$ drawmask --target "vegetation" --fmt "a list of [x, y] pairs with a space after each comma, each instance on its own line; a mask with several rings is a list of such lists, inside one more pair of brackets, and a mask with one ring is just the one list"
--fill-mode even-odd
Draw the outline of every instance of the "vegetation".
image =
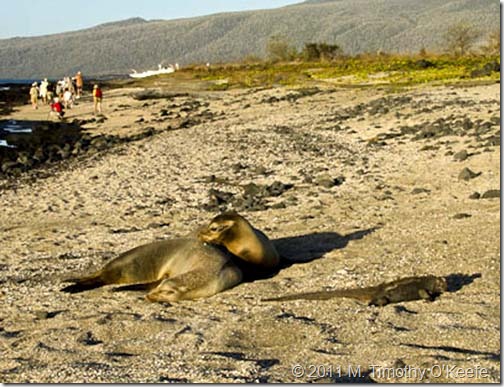
[[267, 53], [268, 59], [274, 62], [285, 61], [289, 61], [295, 59], [298, 54], [296, 48], [290, 45], [285, 37], [280, 35], [274, 35], [270, 37], [267, 43], [266, 51]]
[[485, 46], [483, 48], [484, 52], [488, 55], [494, 56], [498, 56], [500, 53], [500, 47], [501, 49], [500, 40], [500, 28], [494, 30], [488, 34], [487, 38], [487, 42]]
[[469, 52], [473, 45], [479, 37], [479, 31], [472, 26], [469, 22], [460, 22], [453, 25], [448, 28], [445, 36], [446, 44], [446, 48], [448, 53], [453, 54], [457, 56], [461, 56], [465, 55]]
[[[154, 83], [162, 86], [163, 80], [177, 84], [191, 84], [210, 90], [226, 90], [232, 88], [243, 88], [284, 86], [296, 88], [313, 86], [322, 83], [347, 87], [391, 86], [396, 87], [424, 84], [442, 84], [464, 82], [496, 81], [500, 79], [499, 65], [500, 61], [499, 55], [468, 55], [460, 56], [431, 54], [424, 52], [414, 55], [363, 54], [354, 56], [340, 56], [332, 60], [306, 61], [299, 58], [293, 61], [275, 62], [261, 60], [230, 64], [212, 65], [209, 70], [204, 66], [190, 66], [165, 77], [157, 77]], [[142, 82], [143, 87], [149, 85]]]
[[288, 41], [286, 37], [279, 35], [274, 35], [268, 40], [266, 49], [267, 55], [267, 59], [273, 62], [284, 62], [299, 59], [307, 61], [330, 61], [335, 59], [342, 55], [343, 53], [342, 49], [337, 44], [319, 43], [305, 43], [301, 52], [298, 52], [295, 46]]
[[335, 44], [319, 43], [305, 43], [301, 56], [304, 60], [309, 61], [316, 61], [333, 60], [337, 58], [343, 54], [342, 50], [339, 46]]

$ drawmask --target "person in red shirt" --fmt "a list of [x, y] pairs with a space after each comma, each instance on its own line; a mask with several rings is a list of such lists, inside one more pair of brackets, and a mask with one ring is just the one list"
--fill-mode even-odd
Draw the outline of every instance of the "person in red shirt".
[[93, 88], [94, 111], [95, 116], [98, 112], [100, 115], [102, 112], [102, 96], [103, 94], [101, 89], [98, 84], [95, 84]]
[[54, 102], [50, 105], [51, 107], [51, 112], [55, 113], [58, 117], [60, 119], [62, 119], [65, 113], [64, 110], [63, 105], [60, 101], [58, 97], [56, 97], [55, 99], [54, 97]]

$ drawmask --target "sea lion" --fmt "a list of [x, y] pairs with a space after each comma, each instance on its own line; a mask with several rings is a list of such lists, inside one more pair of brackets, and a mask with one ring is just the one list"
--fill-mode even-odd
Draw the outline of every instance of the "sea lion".
[[278, 255], [274, 247], [264, 234], [252, 227], [244, 218], [237, 214], [224, 214], [214, 218], [209, 224], [196, 232], [197, 236], [156, 242], [137, 247], [126, 252], [109, 262], [100, 270], [86, 277], [69, 279], [65, 282], [75, 282], [61, 290], [66, 292], [75, 293], [111, 284], [138, 285], [151, 289], [146, 298], [151, 301], [166, 302], [208, 297], [237, 285], [243, 278], [243, 269], [237, 262], [243, 259], [255, 265], [270, 267], [278, 263]]
[[235, 256], [249, 263], [266, 268], [274, 268], [278, 266], [280, 260], [279, 255], [274, 245], [263, 232], [255, 228], [242, 216], [234, 212], [228, 212], [219, 215], [212, 219], [208, 226], [201, 229], [198, 234], [198, 238], [204, 242], [223, 246], [231, 253]]
[[328, 291], [323, 291], [300, 293], [274, 298], [263, 299], [262, 301], [287, 301], [303, 299], [306, 300], [325, 300], [339, 297], [356, 299], [368, 303], [368, 305], [383, 306], [393, 303], [423, 299], [432, 301], [439, 295], [447, 290], [447, 283], [445, 278], [429, 275], [425, 276], [404, 278], [372, 287], [363, 288], [343, 289]]

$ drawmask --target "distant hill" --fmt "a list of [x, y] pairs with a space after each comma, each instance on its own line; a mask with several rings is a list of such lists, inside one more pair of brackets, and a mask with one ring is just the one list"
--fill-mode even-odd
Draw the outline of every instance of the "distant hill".
[[0, 78], [25, 78], [60, 77], [81, 70], [85, 76], [129, 73], [131, 69], [142, 70], [156, 67], [158, 63], [178, 63], [182, 65], [191, 63], [220, 62], [238, 60], [250, 55], [265, 56], [265, 47], [270, 36], [279, 34], [287, 37], [290, 42], [300, 48], [306, 42], [324, 42], [341, 45], [345, 53], [352, 54], [363, 52], [417, 52], [422, 48], [433, 51], [442, 50], [444, 32], [449, 26], [461, 21], [471, 22], [481, 33], [481, 43], [488, 32], [499, 28], [499, 2], [492, 0], [309, 0], [302, 3], [275, 9], [217, 14], [187, 19], [147, 21], [139, 18], [104, 24], [95, 27], [72, 32], [35, 37], [0, 39]]

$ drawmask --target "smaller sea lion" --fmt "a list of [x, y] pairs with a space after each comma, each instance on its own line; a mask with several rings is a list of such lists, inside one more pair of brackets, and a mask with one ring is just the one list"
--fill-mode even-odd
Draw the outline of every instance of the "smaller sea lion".
[[343, 289], [328, 291], [323, 291], [300, 293], [274, 298], [263, 299], [262, 301], [287, 301], [304, 299], [305, 300], [326, 300], [339, 297], [346, 298], [351, 298], [366, 302], [370, 305], [380, 306], [384, 306], [388, 304], [423, 299], [432, 301], [442, 293], [447, 290], [447, 283], [445, 278], [429, 275], [425, 276], [404, 278], [372, 287], [362, 288]]
[[201, 228], [198, 234], [198, 238], [203, 242], [223, 246], [231, 253], [235, 256], [249, 263], [266, 268], [273, 268], [278, 266], [280, 260], [279, 255], [274, 245], [263, 232], [255, 228], [242, 216], [234, 212], [228, 212], [219, 215], [212, 219], [206, 227]]

